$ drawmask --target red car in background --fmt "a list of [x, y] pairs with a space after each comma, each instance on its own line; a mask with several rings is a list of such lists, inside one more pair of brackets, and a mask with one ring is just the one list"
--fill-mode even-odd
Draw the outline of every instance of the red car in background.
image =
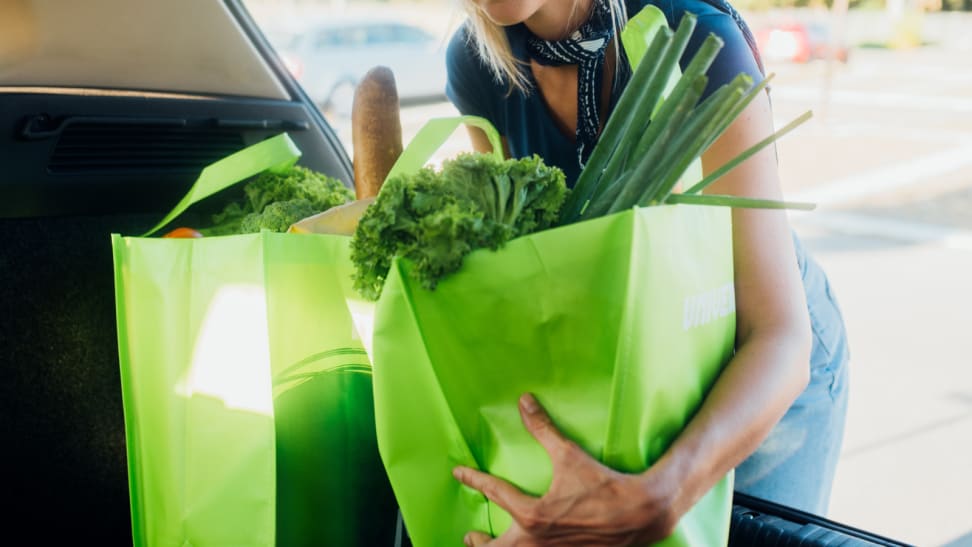
[[755, 33], [757, 44], [762, 56], [769, 61], [800, 63], [806, 63], [815, 60], [824, 60], [832, 58], [841, 62], [847, 62], [849, 53], [846, 45], [834, 41], [829, 27], [822, 23], [787, 22], [768, 26], [758, 29]]

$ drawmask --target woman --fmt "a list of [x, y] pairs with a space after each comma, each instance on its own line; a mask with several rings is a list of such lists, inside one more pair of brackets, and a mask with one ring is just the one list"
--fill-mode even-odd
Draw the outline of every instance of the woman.
[[[792, 232], [784, 212], [738, 209], [732, 211], [737, 325], [736, 352], [699, 411], [661, 459], [640, 475], [621, 474], [601, 465], [560, 434], [537, 402], [526, 393], [519, 403], [524, 424], [550, 454], [555, 475], [547, 495], [531, 498], [502, 480], [468, 468], [456, 468], [456, 479], [478, 490], [511, 513], [516, 523], [496, 540], [477, 530], [465, 537], [467, 545], [625, 545], [650, 543], [669, 536], [680, 517], [727, 472], [736, 468], [736, 490], [820, 514], [825, 514], [843, 430], [847, 393], [847, 349], [842, 318], [824, 275]], [[488, 118], [502, 134], [507, 155], [518, 157], [535, 153], [562, 169], [573, 184], [631, 73], [615, 39], [627, 16], [647, 6], [649, 0], [463, 0], [471, 17], [452, 39], [448, 53], [448, 95], [460, 112]], [[683, 60], [683, 68], [708, 33], [715, 32], [726, 43], [708, 73], [710, 80], [706, 95], [742, 71], [760, 80], [763, 73], [748, 28], [724, 0], [655, 0], [674, 29], [685, 10], [697, 15], [696, 29]], [[703, 170], [709, 173], [774, 130], [768, 94], [761, 94], [703, 155]], [[766, 149], [711, 185], [710, 192], [773, 199], [782, 198], [774, 150]], [[470, 127], [473, 147], [484, 152], [491, 149], [484, 133]]]

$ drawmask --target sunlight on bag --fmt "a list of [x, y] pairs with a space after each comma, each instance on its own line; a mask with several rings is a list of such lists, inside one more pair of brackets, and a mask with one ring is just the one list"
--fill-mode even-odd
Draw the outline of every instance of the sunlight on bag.
[[[312, 234], [264, 233], [183, 239], [113, 235], [118, 336], [127, 445], [134, 545], [144, 546], [392, 545], [397, 528], [397, 505], [378, 454], [374, 425], [371, 366], [346, 306], [343, 279], [350, 277], [349, 238]], [[267, 169], [294, 163], [300, 153], [285, 134], [249, 147], [206, 168], [185, 199], [156, 229], [169, 223], [191, 204]]]

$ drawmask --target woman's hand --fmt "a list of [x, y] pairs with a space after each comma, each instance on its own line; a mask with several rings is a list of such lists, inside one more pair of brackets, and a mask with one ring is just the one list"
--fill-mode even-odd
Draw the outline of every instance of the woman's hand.
[[461, 482], [477, 490], [511, 514], [515, 523], [497, 539], [478, 531], [470, 531], [464, 539], [467, 546], [551, 546], [555, 545], [612, 546], [643, 545], [663, 539], [672, 533], [681, 515], [678, 509], [682, 504], [675, 502], [679, 484], [662, 471], [651, 470], [639, 475], [619, 473], [604, 466], [584, 452], [578, 445], [564, 437], [532, 395], [521, 396], [519, 407], [523, 422], [528, 430], [547, 451], [552, 461], [553, 477], [548, 493], [539, 498], [529, 496], [506, 481], [466, 467], [456, 467], [453, 474]]

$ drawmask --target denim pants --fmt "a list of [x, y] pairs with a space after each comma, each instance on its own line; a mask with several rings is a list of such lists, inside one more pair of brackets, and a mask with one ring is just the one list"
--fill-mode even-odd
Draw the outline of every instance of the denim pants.
[[755, 452], [736, 468], [734, 490], [825, 517], [843, 438], [849, 388], [848, 375], [849, 348], [841, 311], [824, 272], [794, 235], [799, 263], [804, 282], [813, 333], [813, 345], [810, 361], [811, 376], [809, 384]]

